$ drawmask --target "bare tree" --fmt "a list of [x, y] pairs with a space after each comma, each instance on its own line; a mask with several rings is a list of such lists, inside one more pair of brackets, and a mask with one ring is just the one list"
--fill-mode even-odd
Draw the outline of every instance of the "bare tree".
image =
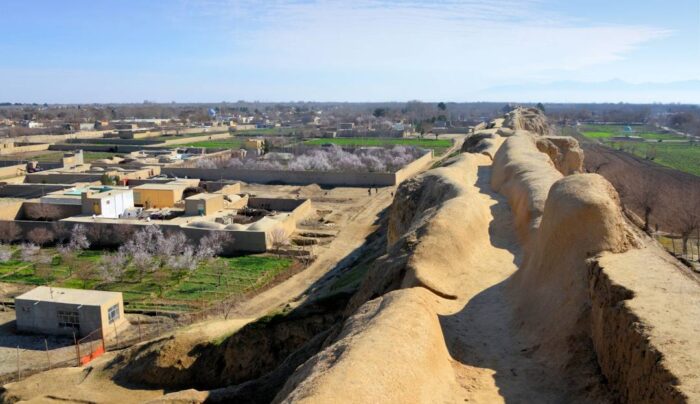
[[170, 257], [174, 256], [178, 256], [182, 254], [188, 245], [187, 238], [182, 231], [175, 231], [173, 232], [169, 232], [165, 235], [161, 234], [155, 238], [156, 246], [157, 247], [155, 253], [164, 260], [166, 260]]
[[209, 265], [210, 270], [214, 273], [217, 278], [217, 286], [221, 286], [227, 272], [231, 270], [226, 260], [219, 259], [217, 260], [213, 260]]
[[75, 270], [75, 275], [77, 279], [81, 280], [83, 288], [86, 288], [89, 281], [92, 280], [95, 274], [95, 269], [91, 263], [87, 262], [77, 262]]
[[643, 230], [648, 233], [651, 231], [650, 224], [650, 218], [656, 207], [658, 199], [658, 194], [659, 190], [650, 183], [646, 182], [641, 184], [641, 189], [637, 192], [636, 199], [636, 204], [643, 214]]
[[70, 276], [72, 276], [75, 265], [77, 259], [77, 255], [75, 251], [69, 245], [61, 244], [56, 247], [56, 249], [61, 259], [61, 263], [67, 267]]
[[22, 232], [20, 227], [15, 223], [8, 221], [0, 222], [0, 242], [8, 243], [8, 244], [18, 240], [20, 237]]
[[152, 276], [153, 280], [158, 288], [158, 296], [161, 297], [164, 295], [165, 287], [171, 277], [171, 271], [168, 271], [167, 268], [161, 267], [152, 272]]
[[13, 254], [11, 247], [9, 245], [1, 244], [0, 245], [0, 262], [5, 263], [5, 262], [9, 262], [12, 258]]
[[86, 233], [88, 239], [92, 245], [98, 246], [102, 246], [111, 245], [114, 243], [112, 229], [107, 226], [103, 225], [90, 225]]
[[48, 283], [52, 274], [51, 264], [52, 260], [52, 256], [45, 251], [42, 250], [38, 245], [31, 243], [23, 243], [20, 247], [20, 252], [22, 261], [32, 263], [35, 275], [43, 279], [47, 283]]
[[682, 242], [682, 255], [688, 257], [688, 241], [695, 231], [700, 229], [700, 208], [698, 208], [698, 204], [700, 204], [700, 191], [687, 192], [687, 194], [683, 201], [678, 201], [679, 209], [678, 218], [680, 222], [679, 229]]
[[22, 261], [29, 262], [33, 263], [35, 259], [35, 256], [39, 254], [40, 247], [35, 244], [31, 243], [24, 243], [20, 245], [20, 256]]
[[165, 265], [174, 271], [174, 274], [181, 276], [187, 273], [196, 270], [199, 264], [199, 262], [192, 246], [186, 245], [180, 254], [168, 256], [165, 262]]
[[133, 226], [128, 224], [116, 224], [112, 226], [112, 238], [115, 244], [122, 244], [127, 242], [131, 238], [132, 238], [135, 231]]
[[281, 255], [281, 249], [289, 245], [290, 241], [289, 237], [284, 229], [277, 227], [270, 234], [270, 241], [272, 248], [276, 251], [278, 255]]
[[148, 251], [142, 250], [136, 250], [131, 253], [131, 259], [130, 263], [134, 268], [139, 276], [139, 280], [143, 280], [146, 275], [155, 271], [160, 266], [154, 258]]
[[112, 282], [122, 280], [129, 262], [128, 256], [121, 251], [116, 252], [118, 253], [110, 254], [104, 254], [99, 261], [97, 268], [98, 273], [101, 279], [106, 282]]
[[199, 247], [197, 253], [197, 257], [201, 260], [206, 260], [221, 254], [223, 252], [236, 240], [228, 233], [224, 232], [211, 232], [200, 240]]
[[52, 226], [52, 230], [55, 236], [55, 241], [61, 244], [66, 242], [70, 240], [71, 234], [71, 230], [65, 223], [58, 221], [60, 222], [54, 222]]
[[63, 216], [61, 212], [61, 209], [54, 205], [42, 203], [35, 204], [30, 204], [26, 205], [25, 212], [28, 217], [34, 220], [41, 221], [55, 221], [61, 219]]
[[43, 227], [38, 227], [31, 230], [27, 235], [28, 240], [40, 246], [47, 244], [54, 239], [54, 234], [49, 230]]
[[53, 271], [52, 266], [44, 262], [35, 263], [35, 267], [34, 271], [35, 275], [43, 280], [46, 285], [48, 285], [52, 282], [53, 278]]
[[78, 224], [73, 227], [69, 245], [74, 251], [79, 252], [89, 248], [90, 244], [89, 240], [87, 236], [87, 230], [85, 226], [81, 224]]

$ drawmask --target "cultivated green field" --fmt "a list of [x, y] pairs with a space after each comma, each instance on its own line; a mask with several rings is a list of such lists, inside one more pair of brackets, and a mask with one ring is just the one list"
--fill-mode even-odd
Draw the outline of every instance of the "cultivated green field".
[[626, 151], [641, 157], [646, 158], [651, 155], [654, 156], [653, 161], [659, 164], [695, 175], [700, 176], [700, 144], [687, 142], [681, 143], [655, 143], [623, 144], [620, 142], [603, 142], [608, 146], [618, 149], [622, 148]]
[[282, 128], [276, 127], [274, 128], [270, 128], [256, 129], [236, 131], [231, 132], [232, 136], [262, 136], [266, 135], [270, 136], [279, 135], [285, 135], [294, 132], [294, 129], [290, 128]]
[[425, 148], [429, 148], [435, 150], [435, 154], [440, 154], [452, 146], [452, 141], [443, 139], [438, 140], [432, 139], [400, 138], [361, 138], [328, 138], [307, 140], [303, 144], [318, 146], [328, 144], [334, 144], [342, 146], [392, 146], [396, 145], [411, 146]]
[[[134, 271], [128, 270], [123, 280], [115, 282], [108, 282], [101, 280], [98, 273], [94, 271], [86, 276], [76, 269], [72, 271], [61, 259], [54, 249], [49, 248], [44, 251], [53, 257], [51, 263], [46, 265], [44, 274], [32, 263], [21, 261], [19, 251], [15, 251], [13, 259], [4, 263], [0, 262], [0, 282], [14, 283], [30, 285], [45, 285], [48, 281], [51, 285], [59, 287], [116, 291], [122, 292], [127, 310], [158, 308], [162, 310], [188, 311], [233, 295], [245, 293], [259, 288], [270, 282], [279, 274], [290, 268], [293, 262], [291, 259], [260, 255], [228, 258], [217, 258], [213, 265], [202, 265], [194, 271], [181, 277], [160, 277], [156, 275], [146, 275], [140, 280]], [[89, 267], [96, 270], [102, 253], [98, 251], [87, 250], [80, 255], [72, 268]], [[217, 262], [224, 264], [221, 271], [216, 270]]]
[[[653, 127], [641, 125], [632, 126], [633, 132], [629, 133], [625, 131], [625, 125], [589, 125], [578, 128], [578, 132], [587, 138], [599, 141], [610, 147], [640, 156], [665, 166], [696, 175], [700, 176], [700, 145], [696, 142], [690, 142], [687, 138], [670, 133], [664, 133]], [[631, 135], [641, 137], [645, 141], [613, 141], [611, 137]]]
[[212, 134], [216, 134], [221, 133], [221, 131], [217, 132], [216, 131], [212, 132], [195, 133], [175, 135], [164, 135], [147, 139], [156, 140], [162, 140], [162, 141], [178, 139], [189, 138], [194, 138], [206, 136], [211, 136]]
[[95, 160], [104, 159], [108, 159], [112, 158], [115, 154], [116, 153], [106, 152], [91, 152], [87, 151], [89, 152], [84, 152], [84, 161], [87, 162], [94, 162]]
[[586, 138], [602, 140], [611, 138], [615, 136], [637, 136], [647, 140], [686, 140], [686, 138], [670, 133], [663, 133], [653, 127], [637, 125], [635, 126], [631, 126], [632, 132], [625, 132], [626, 125], [586, 125], [581, 128], [580, 131]]
[[171, 145], [169, 147], [177, 148], [178, 147], [193, 147], [216, 148], [240, 148], [245, 140], [232, 137], [229, 138], [210, 140], [199, 141], [195, 141], [188, 143], [183, 144]]

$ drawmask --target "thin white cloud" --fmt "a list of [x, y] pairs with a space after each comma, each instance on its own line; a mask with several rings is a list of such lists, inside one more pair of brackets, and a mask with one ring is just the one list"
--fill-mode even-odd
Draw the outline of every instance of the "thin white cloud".
[[196, 5], [197, 10], [234, 27], [245, 24], [246, 30], [237, 29], [230, 54], [214, 59], [219, 64], [235, 63], [288, 70], [303, 69], [358, 71], [386, 71], [399, 68], [410, 71], [426, 71], [456, 74], [479, 74], [496, 77], [517, 75], [528, 77], [555, 70], [577, 70], [622, 59], [627, 53], [649, 41], [670, 35], [669, 31], [652, 27], [628, 25], [601, 25], [547, 12], [541, 0], [499, 1], [474, 0], [438, 2], [360, 0], [351, 2], [333, 1], [270, 1], [262, 5], [246, 0], [210, 0]]

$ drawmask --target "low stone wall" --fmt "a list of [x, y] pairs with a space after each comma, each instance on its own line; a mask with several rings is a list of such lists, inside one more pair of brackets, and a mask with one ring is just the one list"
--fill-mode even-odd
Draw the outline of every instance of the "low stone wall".
[[[161, 140], [149, 138], [136, 138], [132, 139], [114, 138], [105, 138], [103, 139], [94, 139], [90, 140], [89, 144], [112, 145], [153, 145], [163, 143], [163, 141]], [[67, 141], [68, 144], [77, 144], [82, 143], [82, 140], [78, 139], [72, 139]]]
[[29, 199], [38, 198], [52, 192], [58, 191], [70, 188], [72, 187], [72, 185], [62, 184], [8, 184], [0, 187], [0, 198], [14, 198]]
[[87, 139], [102, 138], [105, 133], [112, 132], [106, 130], [104, 131], [82, 131], [68, 134], [54, 135], [38, 135], [24, 136], [9, 138], [8, 141], [15, 142], [25, 142], [32, 141], [30, 142], [52, 143], [61, 142], [70, 139]]
[[15, 143], [15, 144], [0, 148], [0, 155], [8, 155], [10, 154], [21, 153], [39, 151], [47, 150], [49, 148], [49, 144], [45, 143]]
[[260, 208], [286, 212], [290, 212], [294, 211], [307, 202], [311, 202], [307, 199], [286, 199], [268, 198], [250, 197], [247, 205], [252, 208]]
[[[56, 226], [61, 226], [63, 230], [68, 232], [76, 225], [80, 224], [87, 228], [88, 236], [93, 244], [102, 247], [116, 247], [126, 241], [125, 236], [145, 226], [155, 225], [151, 222], [139, 221], [120, 222], [101, 219], [93, 221], [75, 220], [69, 219], [53, 222], [22, 220], [0, 220], [0, 226], [8, 222], [16, 224], [21, 232], [19, 240], [26, 240], [30, 231], [39, 228], [43, 228], [55, 234]], [[226, 248], [221, 255], [232, 255], [240, 253], [262, 253], [267, 251], [268, 239], [264, 231], [236, 231], [201, 229], [161, 223], [157, 224], [164, 232], [173, 231], [182, 231], [193, 245], [198, 244], [201, 238], [214, 232], [220, 232], [228, 234], [234, 238], [234, 243]]]
[[0, 167], [0, 178], [6, 178], [19, 176], [23, 174], [26, 170], [26, 164], [17, 164], [15, 165], [11, 165]]
[[33, 183], [37, 184], [41, 183], [56, 184], [70, 184], [78, 182], [86, 182], [90, 183], [100, 181], [102, 174], [96, 173], [52, 173], [40, 172], [42, 173], [28, 174], [25, 178], [25, 183]]
[[[224, 132], [216, 133], [218, 132], [213, 132], [207, 135], [192, 137], [174, 137], [170, 139], [163, 141], [163, 144], [168, 145], [175, 145], [184, 144], [201, 141], [213, 140], [222, 139], [228, 139], [231, 135], [229, 134], [227, 129], [224, 129]], [[200, 128], [199, 131], [193, 133], [202, 133]]]
[[34, 220], [43, 219], [59, 220], [82, 214], [82, 205], [52, 204], [30, 201], [25, 201], [22, 205], [21, 210], [16, 217], [20, 219]]

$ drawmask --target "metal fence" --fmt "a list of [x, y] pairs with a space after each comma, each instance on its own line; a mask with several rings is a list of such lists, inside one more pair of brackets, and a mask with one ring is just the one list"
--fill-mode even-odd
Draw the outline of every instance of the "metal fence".
[[[68, 342], [56, 347], [54, 342], [50, 343], [48, 337], [43, 338], [44, 349], [22, 347], [18, 344], [15, 349], [4, 347], [5, 354], [3, 360], [7, 370], [8, 359], [12, 360], [15, 370], [0, 376], [0, 385], [21, 380], [39, 372], [61, 367], [84, 365], [105, 352], [101, 330], [96, 330], [79, 340], [74, 333], [72, 344]], [[12, 349], [13, 354], [9, 355]]]
[[[207, 305], [199, 310], [190, 312], [176, 313], [157, 310], [129, 320], [130, 326], [126, 329], [115, 329], [109, 336], [104, 336], [100, 328], [83, 337], [79, 337], [76, 333], [72, 337], [60, 338], [61, 342], [56, 342], [57, 337], [32, 336], [32, 347], [10, 346], [0, 347], [0, 360], [5, 366], [0, 378], [0, 385], [23, 380], [34, 374], [55, 368], [86, 365], [106, 352], [119, 350], [166, 335], [178, 328], [214, 318], [228, 319], [238, 303], [249, 298], [249, 293], [259, 293], [267, 288], [253, 287], [242, 294], [234, 293], [224, 297], [217, 303]], [[10, 301], [1, 302], [3, 310], [10, 310], [15, 305]], [[287, 275], [294, 275], [295, 270]]]
[[696, 262], [700, 261], [700, 239], [690, 238], [684, 246], [684, 242], [680, 237], [667, 235], [662, 236], [657, 234], [655, 237], [658, 242], [668, 251], [676, 257], [691, 262]]

